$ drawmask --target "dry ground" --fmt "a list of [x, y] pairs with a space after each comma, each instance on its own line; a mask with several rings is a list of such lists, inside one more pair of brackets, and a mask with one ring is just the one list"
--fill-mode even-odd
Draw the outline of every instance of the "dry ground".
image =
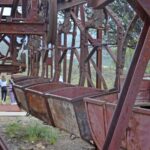
[[[95, 150], [94, 146], [93, 146], [79, 138], [72, 138], [71, 135], [63, 131], [59, 131], [59, 134], [57, 142], [53, 145], [51, 145], [47, 143], [42, 141], [34, 142], [29, 142], [20, 138], [19, 141], [16, 137], [10, 138], [6, 135], [5, 130], [7, 125], [11, 123], [16, 122], [25, 124], [29, 124], [34, 121], [35, 122], [40, 122], [41, 124], [41, 121], [35, 118], [30, 116], [18, 117], [1, 117], [0, 115], [0, 133], [3, 138], [8, 146], [9, 149], [12, 150]], [[45, 126], [47, 125], [42, 125]]]

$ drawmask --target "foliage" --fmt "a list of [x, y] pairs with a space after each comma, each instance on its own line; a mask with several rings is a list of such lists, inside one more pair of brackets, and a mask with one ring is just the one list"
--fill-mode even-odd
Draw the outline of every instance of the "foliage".
[[6, 127], [6, 131], [5, 129], [7, 135], [11, 138], [15, 137], [16, 138], [20, 138], [20, 137], [30, 142], [44, 141], [49, 142], [51, 144], [55, 144], [58, 138], [58, 130], [53, 128], [53, 127], [48, 126], [44, 126], [38, 123], [32, 123], [29, 125], [25, 125], [17, 123], [11, 123]]
[[16, 135], [17, 135], [20, 130], [21, 132], [20, 128], [21, 130], [21, 126], [17, 123], [11, 123], [7, 125], [5, 131], [7, 135], [11, 138], [16, 137]]
[[42, 127], [40, 124], [34, 123], [30, 125], [26, 128], [26, 136], [25, 134], [26, 140], [27, 138], [30, 142], [33, 141], [44, 140], [49, 142], [51, 144], [55, 144], [57, 140], [58, 136], [58, 132], [55, 128], [55, 131], [54, 128], [50, 127]]
[[[122, 21], [123, 26], [125, 30], [126, 31], [128, 27], [128, 26], [133, 18], [135, 14], [134, 10], [132, 8], [128, 3], [126, 0], [115, 0], [117, 1], [113, 1], [115, 2], [111, 4], [111, 7], [112, 9], [118, 16]], [[133, 30], [130, 34], [130, 40], [128, 46], [133, 48], [134, 49], [136, 45], [138, 37], [139, 37], [139, 33], [141, 32], [142, 23], [141, 20], [138, 20]], [[112, 23], [112, 21], [110, 21], [111, 27], [111, 28], [115, 30], [115, 28]]]

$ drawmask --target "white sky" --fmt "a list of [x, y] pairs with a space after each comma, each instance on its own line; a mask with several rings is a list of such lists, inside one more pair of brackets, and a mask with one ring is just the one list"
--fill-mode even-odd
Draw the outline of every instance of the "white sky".
[[[11, 12], [11, 8], [9, 7], [5, 7], [3, 11], [3, 14], [1, 15], [10, 16]], [[0, 6], [0, 11], [1, 13], [2, 9]]]
[[[3, 14], [1, 15], [10, 16], [11, 14], [11, 8], [9, 7], [5, 7], [3, 11]], [[17, 8], [19, 13], [22, 13], [22, 7], [21, 6], [17, 6], [19, 7]], [[0, 6], [0, 13], [2, 9]]]

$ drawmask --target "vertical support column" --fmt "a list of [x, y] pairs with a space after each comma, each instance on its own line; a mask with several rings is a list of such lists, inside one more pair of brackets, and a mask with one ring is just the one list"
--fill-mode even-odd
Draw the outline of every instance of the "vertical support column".
[[31, 46], [29, 42], [30, 40], [30, 36], [28, 36], [28, 47], [29, 45], [28, 52], [28, 70], [27, 75], [30, 76], [31, 76]]
[[1, 24], [1, 19], [3, 14], [4, 8], [5, 7], [1, 7], [0, 18], [0, 22]]
[[[74, 57], [74, 53], [75, 49], [71, 49], [70, 61], [69, 65], [68, 78], [68, 83], [71, 83], [72, 70]], [[74, 22], [73, 32], [72, 37], [72, 47], [75, 47], [76, 35], [76, 28], [77, 28]]]
[[[65, 54], [63, 64], [63, 81], [66, 82], [67, 78], [67, 58]], [[67, 35], [68, 34], [64, 33], [64, 47], [67, 47]]]
[[[74, 56], [76, 49], [75, 48], [71, 50], [70, 60], [68, 74], [68, 83], [71, 83], [72, 72], [73, 64]], [[77, 30], [77, 26], [75, 22], [74, 21], [73, 26], [72, 41], [72, 47], [75, 47], [76, 46], [76, 42]], [[79, 7], [78, 6], [74, 8], [74, 13], [75, 11], [76, 16], [78, 16], [78, 11]]]
[[118, 103], [111, 122], [106, 138], [103, 148], [103, 150], [119, 150], [122, 137], [128, 124], [129, 119], [132, 112], [132, 108], [136, 98], [140, 84], [139, 84], [142, 79], [145, 72], [146, 67], [148, 62], [150, 58], [150, 50], [149, 46], [150, 40], [150, 29], [149, 22], [145, 22], [145, 24], [143, 30], [141, 34], [139, 43], [138, 44], [133, 58], [132, 61], [127, 77], [121, 93]]
[[11, 54], [13, 62], [14, 63], [16, 63], [17, 52], [16, 51], [16, 37], [17, 36], [13, 35], [11, 37]]
[[[42, 38], [42, 42], [44, 43], [42, 43], [44, 48], [46, 48], [41, 52], [42, 56], [42, 72], [41, 76], [44, 77], [46, 73], [47, 69], [46, 71], [47, 67], [46, 69], [46, 58], [45, 57], [47, 46], [46, 33]], [[46, 55], [46, 57], [47, 57], [47, 56]]]
[[11, 16], [14, 17], [15, 17], [16, 11], [18, 6], [19, 0], [13, 0], [13, 3], [11, 12]]
[[26, 18], [27, 16], [27, 12], [28, 0], [22, 0], [22, 12], [23, 18]]
[[60, 49], [58, 49], [58, 45], [61, 45], [61, 32], [59, 32], [58, 35], [58, 37], [56, 41], [56, 46], [54, 47], [55, 53], [54, 51], [55, 55], [55, 68], [54, 81], [59, 81], [61, 68], [59, 62], [60, 57], [61, 53], [60, 54]]
[[122, 26], [120, 25], [121, 26], [117, 26], [117, 56], [116, 71], [116, 77], [114, 86], [118, 91], [120, 88], [120, 80], [121, 66], [121, 62], [122, 50], [122, 46], [123, 32]]
[[53, 56], [54, 51], [53, 50], [54, 50], [52, 45], [51, 44], [52, 51], [51, 49], [51, 80], [53, 77], [53, 64], [54, 54]]
[[[102, 46], [98, 48], [97, 55], [97, 67], [99, 68], [100, 72], [102, 72]], [[102, 45], [102, 29], [98, 29], [100, 30], [97, 30], [97, 38], [99, 42], [100, 45]], [[97, 74], [96, 77], [96, 87], [100, 89], [102, 88], [101, 85], [101, 80]]]
[[[85, 51], [86, 51], [85, 48], [86, 48], [85, 45], [86, 40], [85, 36], [86, 36], [85, 32], [85, 28], [83, 27], [83, 30], [80, 31], [80, 48], [81, 46], [80, 55], [80, 78], [79, 85], [84, 86], [85, 82], [85, 68], [84, 59], [86, 54]], [[81, 22], [83, 26], [85, 26], [85, 18], [83, 10], [83, 6], [80, 6], [80, 12]]]
[[84, 5], [80, 6], [81, 24], [82, 23], [83, 30], [81, 30], [81, 44], [80, 42], [81, 47], [80, 62], [80, 75], [81, 73], [80, 78], [81, 76], [79, 84], [83, 86], [85, 84], [85, 80], [87, 77], [87, 83], [88, 87], [93, 86], [94, 86], [94, 85], [91, 79], [91, 71], [89, 62], [85, 64], [85, 58], [87, 57], [88, 53], [88, 33], [86, 28], [85, 27], [85, 18], [83, 6]]
[[80, 32], [80, 39], [81, 37], [80, 42], [81, 40], [80, 47], [81, 47], [80, 54], [80, 63], [79, 61], [80, 65], [80, 76], [79, 85], [83, 86], [85, 83], [85, 68], [84, 63], [85, 53], [84, 48], [85, 50], [84, 46], [85, 48], [85, 40], [84, 36], [82, 32]]
[[28, 16], [28, 22], [38, 21], [39, 17], [38, 16], [38, 8], [39, 10], [38, 6], [39, 2], [38, 4], [38, 0], [32, 0], [31, 3], [31, 10]]

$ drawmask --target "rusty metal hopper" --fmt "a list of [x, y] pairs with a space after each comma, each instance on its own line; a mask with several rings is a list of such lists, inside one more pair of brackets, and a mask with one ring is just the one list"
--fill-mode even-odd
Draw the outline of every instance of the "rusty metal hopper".
[[17, 75], [12, 75], [11, 77], [14, 83], [20, 82], [28, 79], [32, 79], [36, 77], [31, 76], [27, 76]]
[[[113, 103], [112, 104], [112, 99], [110, 99], [111, 95], [107, 95], [109, 96], [94, 98], [86, 98], [84, 99], [86, 103], [86, 110], [91, 131], [93, 139], [97, 146], [99, 150], [101, 150], [105, 141], [106, 135], [108, 131], [109, 127], [116, 105], [115, 98]], [[150, 149], [150, 145], [149, 140], [150, 130], [148, 129], [150, 122], [150, 109], [147, 109], [139, 107], [134, 107], [126, 131], [122, 139], [121, 146], [121, 148], [129, 150], [135, 150], [139, 149], [144, 150], [148, 150]]]
[[26, 98], [24, 89], [27, 87], [38, 84], [43, 83], [51, 82], [48, 80], [50, 79], [42, 78], [31, 78], [33, 79], [22, 80], [24, 81], [17, 82], [13, 85], [13, 89], [18, 105], [28, 112], [29, 112], [27, 100]]
[[[150, 77], [148, 76], [144, 76], [144, 77], [141, 82], [140, 85], [138, 93], [136, 99], [136, 103], [150, 102]], [[125, 78], [126, 77], [121, 77], [121, 86], [123, 86]]]
[[47, 92], [48, 101], [49, 105], [52, 115], [54, 122], [54, 123], [56, 126], [57, 127], [75, 135], [79, 137], [82, 137], [83, 139], [88, 141], [91, 140], [91, 134], [89, 128], [89, 126], [87, 120], [87, 116], [85, 110], [85, 106], [83, 100], [84, 97], [86, 96], [90, 96], [95, 95], [100, 93], [101, 91], [94, 88], [76, 87], [67, 87], [69, 88], [64, 88], [53, 92], [51, 93]]
[[33, 86], [31, 86], [25, 89], [26, 97], [28, 101], [29, 109], [30, 113], [34, 116], [42, 120], [47, 123], [52, 125], [55, 126], [54, 121], [53, 122], [51, 111], [48, 104], [47, 97], [45, 96], [45, 92], [47, 92], [51, 93], [52, 91], [66, 87], [70, 87], [74, 85], [72, 85], [60, 82], [52, 82], [50, 83], [45, 83]]
[[136, 98], [136, 103], [141, 102], [139, 103], [144, 102], [150, 102], [150, 77], [144, 77], [140, 85], [140, 88], [138, 94]]

